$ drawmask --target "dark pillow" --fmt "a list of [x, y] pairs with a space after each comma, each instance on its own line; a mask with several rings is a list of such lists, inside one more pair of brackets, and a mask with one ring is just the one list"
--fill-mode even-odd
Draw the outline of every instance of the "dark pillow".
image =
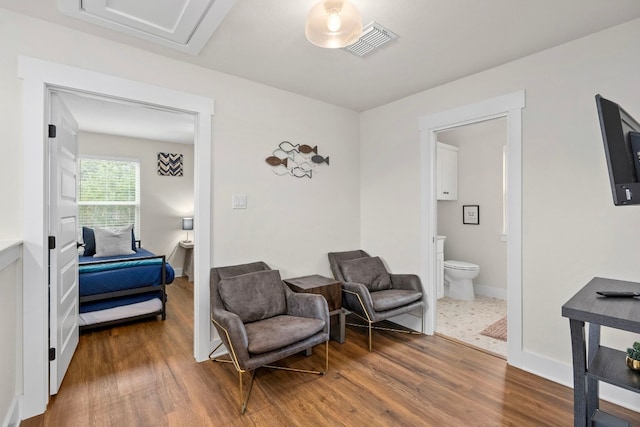
[[[84, 251], [83, 256], [94, 256], [96, 253], [96, 249], [95, 236], [94, 229], [87, 227], [82, 226], [82, 231], [84, 247]], [[132, 228], [131, 233], [132, 247], [131, 249], [135, 252], [137, 252], [137, 247], [133, 227]]]
[[377, 291], [391, 289], [391, 279], [382, 261], [379, 257], [364, 257], [341, 262], [341, 269], [345, 279], [349, 282], [360, 283], [365, 285], [371, 291]]
[[219, 283], [218, 288], [219, 293], [226, 310], [237, 314], [244, 323], [256, 321], [269, 318], [286, 313], [286, 297], [283, 283], [278, 270], [265, 270], [222, 279]]
[[93, 256], [96, 252], [96, 248], [94, 231], [92, 228], [82, 227], [83, 240], [84, 244], [84, 256]]

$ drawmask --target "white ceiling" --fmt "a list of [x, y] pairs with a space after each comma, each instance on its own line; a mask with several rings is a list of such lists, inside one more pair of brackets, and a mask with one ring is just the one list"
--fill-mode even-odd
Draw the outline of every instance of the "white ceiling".
[[188, 144], [192, 144], [194, 140], [195, 124], [195, 116], [186, 113], [161, 109], [155, 107], [128, 103], [122, 101], [76, 93], [66, 92], [60, 92], [60, 96], [78, 123], [80, 130], [90, 132], [123, 136], [150, 140]]
[[[361, 10], [364, 25], [374, 20], [398, 35], [398, 39], [388, 43], [368, 56], [358, 57], [341, 50], [322, 49], [309, 43], [304, 37], [304, 23], [307, 12], [318, 0], [237, 0], [209, 41], [196, 56], [63, 15], [58, 11], [55, 0], [0, 0], [0, 6], [58, 24], [170, 57], [241, 77], [357, 111], [363, 111], [448, 82], [455, 80], [640, 17], [640, 0], [351, 0]], [[155, 0], [136, 0], [137, 5], [147, 1], [149, 10], [163, 3]]]

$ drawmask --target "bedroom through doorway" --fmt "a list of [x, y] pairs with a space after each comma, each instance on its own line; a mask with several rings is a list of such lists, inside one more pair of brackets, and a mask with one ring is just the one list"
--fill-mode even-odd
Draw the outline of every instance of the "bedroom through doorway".
[[194, 307], [193, 356], [196, 361], [204, 361], [216, 343], [210, 325], [207, 281], [209, 266], [213, 255], [211, 246], [212, 150], [212, 118], [214, 111], [213, 98], [141, 82], [75, 67], [24, 56], [18, 56], [17, 76], [22, 82], [22, 136], [25, 153], [23, 165], [24, 201], [24, 223], [32, 225], [24, 229], [24, 251], [23, 272], [23, 311], [30, 314], [30, 321], [24, 324], [23, 382], [22, 413], [26, 418], [45, 412], [49, 398], [47, 377], [50, 365], [49, 328], [56, 329], [56, 325], [50, 325], [48, 319], [48, 231], [44, 228], [49, 216], [47, 192], [49, 179], [47, 161], [49, 149], [46, 134], [50, 109], [49, 91], [60, 89], [99, 96], [146, 106], [191, 114], [195, 117], [194, 159], [194, 190], [195, 194], [194, 219]]
[[[183, 218], [194, 218], [194, 147], [195, 117], [191, 114], [148, 107], [144, 105], [63, 90], [52, 90], [52, 97], [60, 100], [51, 109], [64, 109], [76, 123], [75, 137], [77, 145], [76, 167], [77, 173], [77, 237], [80, 260], [80, 295], [86, 295], [94, 287], [102, 292], [103, 283], [129, 284], [116, 292], [138, 292], [135, 288], [150, 280], [163, 288], [185, 273], [186, 250], [183, 243]], [[161, 321], [171, 309], [164, 292], [133, 293], [112, 298], [113, 289], [101, 299], [84, 303], [80, 299], [78, 320], [81, 330], [113, 328], [135, 321]], [[107, 258], [101, 257], [98, 230], [129, 230], [133, 247], [125, 248], [127, 253], [108, 253]], [[121, 268], [114, 262], [117, 258], [147, 257], [145, 262], [163, 261], [163, 275], [157, 267]], [[102, 267], [104, 278], [87, 277], [83, 263], [90, 262], [92, 268]], [[57, 393], [65, 368], [52, 379], [51, 394]], [[108, 275], [126, 274], [116, 281]], [[56, 163], [56, 153], [51, 152], [52, 164]], [[192, 241], [189, 255], [194, 255]], [[152, 272], [155, 278], [144, 278]], [[137, 271], [146, 268], [148, 272]]]

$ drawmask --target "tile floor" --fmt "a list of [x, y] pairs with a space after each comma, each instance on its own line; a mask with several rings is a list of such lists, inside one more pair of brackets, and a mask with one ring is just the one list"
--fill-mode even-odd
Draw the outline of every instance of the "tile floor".
[[507, 342], [488, 337], [480, 334], [484, 329], [507, 314], [507, 306], [505, 300], [476, 295], [475, 300], [471, 301], [454, 300], [447, 297], [442, 298], [437, 301], [438, 314], [436, 328], [436, 332], [442, 335], [450, 337], [496, 354], [505, 358], [507, 354]]

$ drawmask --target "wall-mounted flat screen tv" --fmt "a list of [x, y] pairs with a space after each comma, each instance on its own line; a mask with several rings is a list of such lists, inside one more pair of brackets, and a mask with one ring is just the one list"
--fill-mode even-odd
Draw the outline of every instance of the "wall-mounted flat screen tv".
[[614, 102], [604, 98], [600, 95], [596, 95], [596, 101], [607, 163], [614, 204], [619, 205], [627, 205], [640, 204], [640, 123], [636, 120], [619, 105]]

